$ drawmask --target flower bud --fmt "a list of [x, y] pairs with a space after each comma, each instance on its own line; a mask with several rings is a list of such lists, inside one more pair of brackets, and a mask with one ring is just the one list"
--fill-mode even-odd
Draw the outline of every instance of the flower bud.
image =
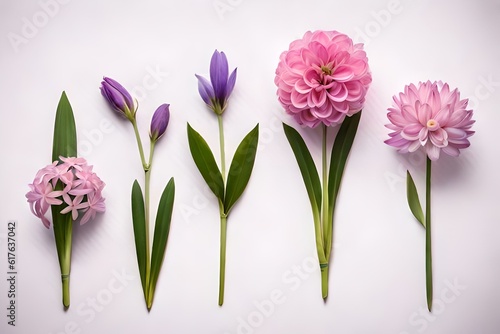
[[131, 96], [125, 88], [116, 81], [108, 77], [104, 77], [100, 89], [102, 94], [108, 102], [113, 109], [131, 121], [134, 121], [136, 111], [133, 100]]
[[161, 104], [157, 109], [153, 115], [151, 123], [150, 132], [150, 137], [152, 141], [156, 141], [165, 133], [170, 117], [169, 104]]
[[196, 74], [198, 81], [198, 87], [199, 93], [204, 102], [218, 115], [222, 115], [227, 106], [227, 101], [232, 92], [235, 85], [237, 73], [237, 69], [234, 69], [232, 73], [229, 75], [228, 61], [226, 55], [222, 52], [215, 50], [210, 63], [210, 81], [203, 77]]

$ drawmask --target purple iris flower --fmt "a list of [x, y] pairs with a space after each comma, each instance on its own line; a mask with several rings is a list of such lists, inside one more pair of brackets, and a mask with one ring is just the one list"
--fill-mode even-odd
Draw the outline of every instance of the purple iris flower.
[[170, 104], [161, 104], [157, 109], [153, 115], [150, 128], [150, 137], [152, 141], [156, 141], [164, 134], [166, 129], [169, 122], [170, 114], [169, 108]]
[[225, 53], [215, 50], [211, 59], [210, 68], [210, 82], [205, 78], [196, 74], [198, 81], [198, 87], [200, 95], [205, 103], [217, 114], [221, 115], [224, 111], [227, 105], [227, 101], [234, 88], [236, 79], [237, 69], [234, 69], [232, 73], [229, 75], [228, 63]]
[[124, 116], [131, 121], [135, 118], [135, 113], [136, 111], [132, 97], [126, 89], [116, 81], [108, 77], [104, 77], [100, 88], [102, 94], [108, 102], [113, 109]]

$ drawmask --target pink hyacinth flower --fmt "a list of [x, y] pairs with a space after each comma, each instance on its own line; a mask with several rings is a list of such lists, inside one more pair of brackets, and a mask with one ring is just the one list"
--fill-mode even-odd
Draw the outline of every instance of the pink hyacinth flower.
[[[105, 184], [92, 170], [92, 166], [88, 165], [84, 158], [66, 157], [59, 157], [64, 162], [60, 164], [56, 161], [38, 171], [32, 184], [29, 184], [30, 190], [26, 195], [29, 204], [32, 212], [35, 216], [41, 219], [45, 227], [50, 228], [50, 221], [47, 219], [46, 214], [50, 206], [57, 206], [62, 205], [61, 213], [66, 214], [70, 214], [73, 220], [80, 219], [81, 225], [94, 218], [97, 212], [105, 212], [104, 199], [101, 194]], [[62, 188], [62, 190], [55, 190], [58, 183]]]
[[459, 156], [460, 150], [471, 146], [468, 138], [474, 134], [470, 129], [475, 121], [471, 119], [473, 114], [473, 110], [467, 110], [468, 99], [461, 100], [459, 91], [455, 89], [451, 92], [448, 84], [440, 82], [432, 82], [428, 81], [424, 83], [420, 82], [417, 88], [414, 84], [406, 85], [403, 93], [393, 97], [394, 105], [390, 108], [387, 116], [391, 123], [385, 126], [394, 131], [389, 134], [390, 138], [384, 142], [395, 147], [402, 153], [413, 152], [422, 147], [429, 158], [434, 161], [438, 159], [441, 151], [451, 156]]
[[340, 124], [346, 116], [351, 116], [362, 109], [365, 101], [365, 96], [372, 80], [367, 57], [362, 44], [355, 44], [347, 35], [334, 31], [317, 31], [306, 33], [302, 39], [294, 41], [290, 45], [289, 50], [282, 53], [275, 77], [275, 83], [278, 87], [277, 94], [280, 102], [288, 114], [292, 114], [298, 123], [311, 127], [315, 127], [322, 123], [327, 126]]

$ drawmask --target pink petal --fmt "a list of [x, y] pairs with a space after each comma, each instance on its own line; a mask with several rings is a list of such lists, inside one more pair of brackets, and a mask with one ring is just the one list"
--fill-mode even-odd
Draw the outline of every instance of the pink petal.
[[332, 75], [332, 78], [337, 81], [341, 82], [345, 82], [351, 80], [354, 76], [354, 74], [352, 70], [349, 66], [340, 66], [336, 68], [335, 69]]
[[427, 122], [431, 119], [432, 113], [431, 107], [426, 103], [421, 105], [420, 101], [417, 101], [415, 106], [416, 114], [417, 112], [418, 121], [424, 126], [426, 126]]
[[457, 148], [453, 146], [449, 145], [443, 148], [442, 147], [443, 152], [451, 156], [455, 157], [459, 156], [460, 152], [458, 148]]
[[409, 140], [418, 140], [419, 138], [419, 134], [422, 128], [422, 126], [418, 123], [413, 123], [415, 124], [410, 124], [404, 127], [402, 131], [401, 132], [401, 136], [406, 139]]
[[435, 161], [439, 159], [440, 153], [440, 148], [437, 147], [429, 143], [425, 146], [427, 154], [430, 160]]
[[404, 105], [401, 111], [401, 115], [407, 120], [407, 123], [416, 123], [418, 122], [417, 113], [414, 107], [410, 105]]

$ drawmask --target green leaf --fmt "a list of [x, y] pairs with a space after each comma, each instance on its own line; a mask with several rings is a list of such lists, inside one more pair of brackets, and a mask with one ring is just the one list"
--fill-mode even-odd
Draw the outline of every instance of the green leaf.
[[321, 211], [322, 189], [318, 173], [315, 165], [310, 153], [301, 135], [293, 128], [284, 123], [283, 124], [285, 134], [295, 155], [298, 164], [303, 178], [310, 201], [314, 211], [319, 212]]
[[338, 132], [332, 149], [328, 181], [329, 211], [331, 217], [333, 217], [333, 210], [339, 190], [341, 182], [347, 159], [349, 154], [355, 137], [362, 112], [361, 111], [350, 117], [346, 117], [341, 126]]
[[68, 157], [77, 157], [77, 148], [76, 127], [73, 112], [69, 101], [64, 91], [63, 90], [57, 109], [54, 130], [52, 161], [59, 160], [59, 156]]
[[407, 170], [407, 200], [411, 211], [415, 218], [425, 227], [425, 221], [423, 211], [421, 207], [417, 190], [411, 174]]
[[146, 233], [145, 218], [145, 209], [143, 193], [137, 180], [135, 180], [133, 184], [131, 196], [132, 215], [136, 252], [137, 258], [141, 281], [145, 297], [146, 299], [146, 293], [147, 281], [146, 283], [147, 259]]
[[[59, 156], [68, 157], [77, 157], [77, 151], [76, 127], [73, 112], [70, 104], [65, 92], [63, 91], [57, 107], [54, 129], [52, 156], [51, 162], [59, 160]], [[69, 279], [71, 263], [72, 235], [72, 219], [71, 214], [61, 214], [60, 212], [64, 205], [55, 206], [54, 204], [51, 208], [54, 233], [63, 284], [63, 304], [67, 309], [70, 305], [69, 288]], [[62, 185], [60, 180], [56, 185], [56, 190], [62, 190]]]
[[218, 167], [213, 154], [208, 145], [201, 135], [192, 128], [188, 122], [187, 127], [188, 138], [190, 150], [195, 163], [205, 181], [214, 194], [218, 197], [221, 202], [224, 202], [224, 185], [221, 173]]
[[257, 151], [259, 132], [259, 124], [247, 134], [238, 147], [234, 155], [229, 171], [227, 182], [224, 207], [225, 209], [225, 214], [228, 215], [232, 207], [240, 197], [248, 184], [253, 168]]
[[159, 204], [156, 219], [152, 251], [151, 264], [151, 272], [148, 293], [147, 306], [150, 310], [154, 297], [155, 289], [162, 264], [164, 256], [169, 233], [175, 194], [175, 185], [174, 180], [172, 177], [163, 191]]

